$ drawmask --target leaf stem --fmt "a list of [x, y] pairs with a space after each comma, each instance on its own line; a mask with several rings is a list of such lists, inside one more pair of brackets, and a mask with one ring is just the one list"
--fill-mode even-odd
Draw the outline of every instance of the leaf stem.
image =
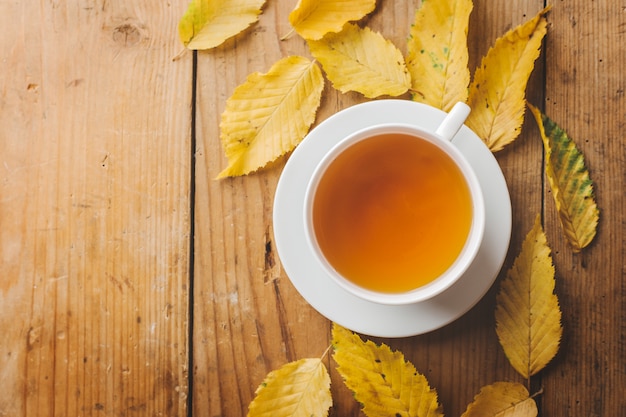
[[419, 95], [422, 99], [425, 98], [425, 95], [421, 92], [412, 88], [409, 88], [408, 91], [410, 93], [413, 95]]
[[294, 29], [292, 28], [289, 32], [280, 38], [281, 41], [285, 41], [286, 40], [294, 33]]
[[172, 58], [173, 63], [174, 62], [177, 61], [182, 58], [183, 54], [188, 50], [187, 48], [183, 48], [179, 53]]
[[530, 396], [529, 398], [534, 399], [538, 396], [543, 394], [544, 393], [544, 389], [543, 387], [539, 389], [540, 390]]
[[332, 342], [326, 349], [322, 355], [321, 354], [320, 360], [322, 360], [327, 356], [329, 351], [330, 351], [332, 347]]

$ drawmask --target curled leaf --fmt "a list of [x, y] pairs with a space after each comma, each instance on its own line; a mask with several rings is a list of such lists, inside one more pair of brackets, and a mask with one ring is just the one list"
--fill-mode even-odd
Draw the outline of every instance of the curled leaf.
[[532, 19], [508, 32], [502, 37], [497, 39], [494, 46], [490, 49], [475, 72], [473, 81], [470, 86], [468, 103], [472, 109], [466, 123], [487, 145], [494, 152], [500, 150], [517, 138], [521, 132], [525, 109], [525, 90], [536, 59], [539, 55], [542, 42], [547, 30], [547, 22], [545, 16], [551, 7], [547, 7]]
[[526, 388], [521, 384], [505, 382], [497, 382], [493, 384], [483, 387], [466, 410], [461, 417], [486, 417], [490, 416], [505, 417], [535, 417], [539, 413], [535, 401], [530, 397]]
[[318, 40], [328, 33], [341, 31], [346, 22], [359, 20], [374, 10], [376, 6], [376, 0], [300, 0], [295, 8], [289, 15], [289, 20], [295, 31], [306, 40]]
[[402, 352], [393, 351], [386, 345], [377, 346], [372, 341], [363, 342], [358, 335], [336, 324], [333, 324], [333, 335], [334, 359], [338, 365], [338, 370], [348, 388], [353, 391], [357, 401], [362, 404], [363, 412], [369, 417], [385, 417], [397, 415], [412, 417], [439, 417], [443, 415], [435, 390], [430, 387], [427, 380], [422, 374], [418, 373], [413, 365], [404, 359]]
[[320, 359], [303, 359], [289, 363], [276, 370], [269, 373], [261, 385], [257, 388], [255, 397], [249, 406], [248, 417], [268, 416], [277, 417], [295, 417], [326, 416], [332, 404], [332, 399], [330, 391], [330, 378], [327, 370]]
[[179, 36], [184, 45], [189, 49], [196, 50], [210, 49], [220, 45], [229, 38], [238, 34], [257, 21], [265, 0], [192, 0], [179, 23]]
[[227, 101], [221, 120], [221, 141], [228, 160], [228, 167], [219, 174], [218, 178], [247, 174], [262, 167], [293, 149], [304, 137], [315, 120], [315, 115], [320, 104], [324, 83], [323, 75], [317, 65], [304, 57], [291, 56], [276, 62], [266, 74], [252, 73], [245, 82], [236, 88], [233, 94]]
[[529, 104], [530, 109], [534, 116], [539, 128], [544, 147], [546, 163], [546, 173], [564, 233], [574, 252], [578, 252], [591, 243], [596, 234], [596, 230], [599, 218], [599, 212], [594, 196], [593, 185], [586, 167], [583, 154], [579, 150], [576, 145], [560, 127], [535, 107]]
[[353, 24], [347, 24], [341, 32], [328, 34], [321, 40], [308, 42], [312, 54], [321, 64], [333, 86], [342, 92], [355, 91], [360, 93], [369, 98], [373, 98], [385, 95], [398, 96], [406, 92], [410, 86], [410, 77], [401, 52], [390, 41], [385, 39], [381, 34], [372, 31], [366, 27], [362, 29], [358, 26]]
[[468, 66], [468, 58], [467, 37], [469, 18], [473, 5], [472, 0], [441, 0], [423, 2], [420, 8], [416, 11], [414, 23], [411, 27], [408, 44], [407, 67], [411, 75], [412, 84], [413, 100], [422, 102], [448, 112], [458, 102], [466, 102], [468, 95], [468, 88], [470, 77]]
[[555, 283], [555, 272], [545, 234], [541, 226], [540, 218], [538, 215], [533, 228], [528, 234], [523, 242], [521, 252], [515, 260], [513, 265], [502, 282], [497, 296], [495, 313], [496, 323], [496, 330], [501, 346], [514, 369], [527, 379], [541, 370], [552, 360], [558, 351], [562, 334], [561, 315], [558, 299], [554, 293]]

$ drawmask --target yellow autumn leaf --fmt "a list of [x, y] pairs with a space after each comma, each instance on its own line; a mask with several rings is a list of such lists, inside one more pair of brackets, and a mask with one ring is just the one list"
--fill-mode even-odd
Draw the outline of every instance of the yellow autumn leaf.
[[327, 416], [332, 403], [332, 399], [330, 391], [330, 378], [328, 372], [321, 359], [309, 358], [289, 363], [276, 370], [269, 373], [263, 382], [256, 390], [255, 397], [249, 406], [248, 417], [296, 417]]
[[475, 396], [473, 402], [469, 404], [466, 410], [461, 417], [535, 417], [539, 413], [535, 401], [530, 397], [526, 388], [522, 385], [517, 383], [501, 382], [496, 382], [481, 389], [479, 394]]
[[500, 150], [519, 136], [523, 124], [525, 108], [525, 92], [528, 80], [540, 53], [541, 44], [547, 30], [547, 22], [545, 16], [550, 7], [546, 7], [532, 19], [508, 32], [502, 37], [498, 38], [477, 69], [470, 85], [468, 103], [472, 109], [466, 123], [487, 145], [494, 152]]
[[594, 195], [593, 185], [586, 167], [583, 155], [575, 144], [561, 128], [538, 109], [529, 104], [529, 108], [533, 114], [538, 125], [544, 146], [546, 173], [564, 233], [574, 252], [579, 252], [591, 242], [595, 236], [599, 217], [599, 212]]
[[184, 45], [189, 49], [196, 50], [210, 49], [220, 45], [229, 38], [238, 34], [257, 21], [266, 0], [192, 0], [186, 12], [179, 22], [179, 36]]
[[537, 217], [533, 228], [528, 234], [523, 242], [521, 252], [515, 260], [513, 265], [502, 282], [496, 300], [496, 330], [501, 346], [514, 369], [527, 379], [541, 370], [551, 361], [558, 351], [562, 334], [561, 319], [561, 312], [557, 296], [554, 294], [555, 282], [555, 272], [547, 240], [540, 222], [540, 216]]
[[423, 2], [420, 8], [416, 11], [414, 23], [411, 27], [408, 43], [407, 67], [411, 76], [411, 88], [413, 95], [413, 100], [425, 103], [448, 112], [458, 102], [467, 102], [470, 75], [468, 65], [467, 35], [470, 15], [473, 5], [472, 0], [441, 0]]
[[315, 120], [315, 115], [320, 104], [324, 81], [321, 71], [315, 63], [303, 57], [291, 56], [276, 62], [266, 74], [254, 73], [248, 76], [247, 80], [236, 88], [232, 96], [228, 99], [220, 123], [222, 145], [228, 160], [228, 167], [221, 172], [218, 177], [245, 175], [262, 167], [293, 149], [304, 137]]
[[385, 344], [378, 346], [371, 341], [363, 342], [358, 335], [336, 324], [333, 324], [333, 337], [334, 359], [338, 365], [337, 369], [343, 378], [347, 387], [354, 392], [355, 399], [362, 405], [364, 414], [370, 417], [385, 417], [397, 415], [409, 417], [438, 417], [443, 416], [442, 410], [438, 400], [436, 391], [430, 387], [426, 378], [416, 371], [415, 367], [409, 362], [405, 360], [401, 352], [393, 351]]
[[353, 24], [347, 24], [341, 32], [328, 34], [321, 40], [308, 42], [311, 53], [321, 64], [328, 78], [332, 83], [334, 87], [344, 93], [348, 91], [356, 91], [369, 98], [373, 98], [385, 95], [392, 96], [398, 96], [407, 92], [410, 86], [410, 77], [401, 52], [390, 41], [385, 39], [381, 34], [371, 31], [368, 27], [362, 28]]
[[300, 0], [289, 16], [289, 21], [296, 32], [305, 39], [310, 40], [318, 40], [328, 33], [341, 31], [346, 22], [359, 20], [374, 10], [376, 6], [376, 0]]

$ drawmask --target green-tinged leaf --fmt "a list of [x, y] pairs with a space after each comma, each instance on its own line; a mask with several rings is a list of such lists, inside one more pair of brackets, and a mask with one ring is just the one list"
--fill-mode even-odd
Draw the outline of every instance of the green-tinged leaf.
[[238, 34], [257, 21], [266, 0], [192, 0], [179, 23], [179, 36], [184, 45], [189, 49], [196, 50], [210, 49], [220, 45], [229, 38]]
[[236, 88], [232, 96], [227, 100], [226, 107], [221, 120], [221, 141], [228, 160], [228, 167], [219, 174], [218, 178], [232, 176], [245, 175], [262, 167], [293, 149], [304, 137], [315, 120], [315, 115], [320, 104], [324, 81], [321, 71], [315, 63], [305, 58], [297, 56], [290, 56], [279, 61], [265, 74], [254, 73], [250, 75], [244, 83]]
[[555, 272], [546, 237], [540, 223], [540, 218], [538, 215], [533, 228], [528, 234], [523, 242], [521, 251], [502, 283], [496, 300], [497, 304], [495, 312], [497, 335], [506, 355], [514, 369], [527, 379], [541, 370], [551, 361], [558, 351], [562, 334], [561, 315], [558, 299], [554, 293], [555, 283]]
[[470, 77], [468, 63], [467, 33], [469, 22], [469, 18], [473, 5], [471, 0], [439, 0], [423, 2], [420, 8], [416, 11], [414, 23], [411, 27], [408, 44], [407, 67], [411, 75], [411, 89], [413, 93], [413, 100], [425, 103], [448, 112], [458, 102], [467, 102]]
[[483, 387], [480, 391], [474, 398], [473, 402], [469, 404], [466, 410], [461, 417], [535, 417], [539, 413], [535, 401], [530, 397], [526, 388], [522, 385], [516, 383], [502, 382], [497, 382], [493, 384]]
[[392, 96], [398, 96], [407, 92], [410, 86], [410, 77], [402, 54], [393, 44], [378, 33], [372, 31], [367, 27], [362, 29], [358, 26], [353, 24], [347, 24], [340, 33], [330, 33], [321, 40], [308, 42], [312, 54], [321, 64], [333, 86], [342, 92], [355, 91], [360, 93], [369, 98], [373, 98], [385, 95]]
[[305, 39], [310, 40], [318, 40], [328, 33], [341, 31], [346, 22], [359, 20], [374, 10], [376, 6], [376, 0], [300, 0], [295, 8], [289, 15], [289, 21], [297, 33]]
[[330, 391], [330, 378], [327, 370], [320, 359], [303, 359], [287, 364], [276, 370], [269, 373], [263, 382], [256, 391], [256, 396], [249, 406], [248, 417], [296, 417], [327, 416], [332, 403], [332, 399]]
[[579, 150], [573, 140], [553, 121], [535, 107], [529, 104], [530, 109], [534, 116], [539, 128], [544, 147], [546, 163], [546, 173], [564, 233], [574, 252], [579, 252], [592, 242], [595, 236], [599, 217], [599, 212], [595, 199], [593, 185], [586, 167], [583, 154]]
[[525, 92], [528, 80], [540, 53], [541, 44], [547, 30], [547, 22], [545, 16], [551, 7], [547, 7], [532, 19], [508, 32], [502, 37], [497, 39], [495, 44], [488, 52], [477, 69], [470, 87], [468, 103], [472, 109], [466, 123], [487, 145], [494, 152], [500, 150], [517, 138], [520, 134], [524, 118], [525, 106]]
[[399, 415], [409, 417], [438, 417], [443, 416], [437, 397], [436, 391], [430, 387], [425, 377], [416, 371], [415, 367], [409, 362], [405, 360], [401, 352], [393, 351], [385, 344], [378, 346], [371, 341], [363, 342], [358, 335], [334, 323], [333, 328], [333, 335], [334, 359], [338, 365], [338, 370], [344, 380], [347, 387], [354, 392], [356, 400], [362, 404], [364, 414], [369, 417], [386, 417]]

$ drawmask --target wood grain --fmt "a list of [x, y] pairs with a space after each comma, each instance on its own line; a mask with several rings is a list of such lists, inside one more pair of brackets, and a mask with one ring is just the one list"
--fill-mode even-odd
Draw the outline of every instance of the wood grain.
[[583, 153], [593, 181], [600, 212], [600, 221], [595, 241], [579, 255], [573, 254], [561, 231], [550, 189], [545, 190], [545, 226], [549, 241], [553, 249], [558, 278], [557, 287], [563, 307], [565, 332], [563, 346], [556, 364], [545, 376], [542, 381], [547, 393], [543, 398], [544, 415], [564, 414], [593, 416], [626, 415], [626, 349], [625, 345], [626, 279], [626, 200], [625, 195], [626, 183], [624, 133], [626, 108], [624, 66], [626, 62], [626, 13], [624, 7], [614, 3], [574, 1], [554, 8], [550, 16], [552, 27], [547, 42], [546, 88], [545, 113], [565, 129]]
[[[330, 323], [313, 310], [294, 289], [281, 269], [272, 244], [271, 212], [274, 189], [284, 161], [246, 177], [217, 181], [215, 177], [226, 164], [219, 140], [219, 120], [227, 99], [251, 72], [266, 72], [274, 62], [286, 55], [298, 54], [310, 56], [304, 42], [296, 36], [280, 42], [281, 37], [290, 30], [287, 17], [294, 4], [270, 1], [257, 25], [214, 50], [198, 53], [198, 151], [196, 209], [195, 323], [204, 323], [194, 326], [194, 413], [229, 416], [244, 415], [256, 389], [267, 373], [288, 361], [321, 354], [329, 344]], [[493, 291], [468, 314], [450, 326], [430, 334], [404, 339], [377, 339], [404, 353], [438, 390], [447, 415], [460, 415], [481, 386], [500, 380], [519, 380], [509, 365], [497, 342], [493, 320], [494, 296]], [[526, 130], [517, 143], [497, 155], [512, 193], [515, 222], [509, 265], [542, 205], [542, 150], [540, 141], [532, 141]], [[471, 71], [499, 35], [528, 19], [544, 7], [542, 2], [498, 2], [476, 1], [470, 26]], [[396, 1], [380, 4], [376, 11], [362, 22], [380, 32], [406, 53], [406, 41], [417, 3]], [[360, 415], [359, 407], [341, 381], [331, 360], [332, 389], [335, 401], [331, 415]], [[358, 93], [340, 94], [327, 85], [318, 121], [345, 107], [364, 101]], [[529, 95], [535, 101], [542, 101], [543, 67], [539, 61], [539, 71], [530, 82]]]
[[169, 3], [139, 1], [0, 2], [0, 24], [6, 33], [0, 41], [0, 229], [0, 326], [3, 334], [0, 344], [0, 416], [84, 415], [185, 415], [187, 397], [189, 241], [191, 59], [171, 60], [181, 50], [174, 31], [185, 2]]
[[[247, 177], [214, 180], [227, 163], [219, 139], [219, 121], [228, 96], [252, 72], [266, 72], [275, 61], [290, 54], [310, 57], [306, 43], [291, 31], [287, 18], [297, 0], [267, 1], [259, 22], [214, 50], [198, 52], [195, 81], [192, 54], [182, 52], [175, 28], [188, 2], [95, 0], [23, 2], [0, 0], [0, 99], [0, 382], [0, 416], [79, 415], [243, 416], [265, 374], [287, 362], [306, 357], [319, 357], [329, 347], [331, 323], [310, 307], [291, 284], [275, 251], [272, 221], [274, 191], [286, 157]], [[626, 415], [626, 279], [625, 116], [626, 12], [617, 2], [573, 0], [552, 3], [546, 42], [527, 89], [527, 98], [566, 130], [585, 154], [602, 215], [595, 242], [579, 256], [572, 253], [564, 239], [543, 171], [543, 148], [532, 118], [527, 117], [520, 139], [495, 155], [506, 177], [513, 205], [513, 231], [510, 249], [500, 279], [511, 265], [537, 213], [541, 213], [557, 271], [557, 291], [563, 311], [564, 337], [557, 359], [530, 381], [542, 416], [587, 416]], [[437, 390], [446, 415], [460, 415], [482, 386], [497, 381], [523, 381], [510, 366], [496, 339], [494, 317], [496, 285], [468, 314], [440, 330], [408, 339], [373, 339], [401, 350]], [[497, 37], [530, 18], [544, 7], [544, 0], [475, 0], [469, 28], [470, 69], [472, 73]], [[414, 12], [422, 1], [379, 0], [376, 11], [362, 21], [395, 43], [403, 51]], [[326, 360], [333, 381], [333, 416], [360, 416], [360, 408], [339, 377], [330, 358]], [[356, 93], [339, 94], [328, 82], [316, 123], [347, 107], [366, 100]]]
[[215, 181], [216, 176], [226, 166], [219, 138], [219, 120], [227, 99], [235, 88], [252, 72], [266, 72], [281, 56], [306, 53], [304, 42], [295, 36], [284, 42], [278, 39], [290, 31], [287, 18], [289, 10], [285, 3], [269, 2], [265, 8], [259, 24], [214, 50], [199, 53], [198, 66], [196, 205], [195, 293], [193, 346], [194, 358], [193, 413], [199, 415], [241, 416], [247, 414], [247, 406], [255, 390], [269, 371], [289, 361], [304, 357], [319, 357], [328, 347], [329, 324], [300, 297], [282, 272], [273, 241], [272, 216], [274, 190], [284, 161], [258, 175]]

